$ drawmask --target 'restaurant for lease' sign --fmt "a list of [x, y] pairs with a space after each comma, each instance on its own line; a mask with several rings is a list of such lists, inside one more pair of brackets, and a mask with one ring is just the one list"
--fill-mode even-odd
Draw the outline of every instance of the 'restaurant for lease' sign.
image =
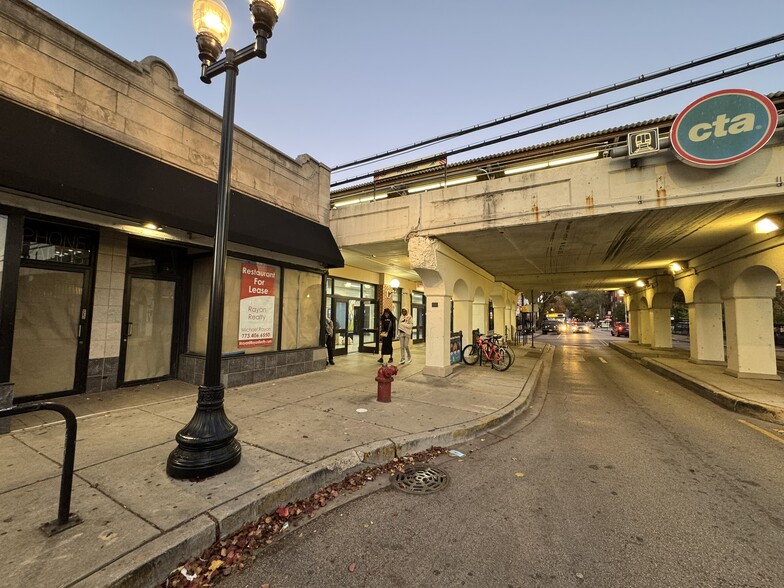
[[242, 348], [247, 347], [269, 346], [273, 345], [274, 312], [275, 300], [275, 288], [277, 268], [257, 263], [243, 262], [240, 293], [238, 347]]

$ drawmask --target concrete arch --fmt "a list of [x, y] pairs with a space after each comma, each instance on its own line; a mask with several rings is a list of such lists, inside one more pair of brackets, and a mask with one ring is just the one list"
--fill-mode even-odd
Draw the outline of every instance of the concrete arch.
[[[695, 303], [720, 303], [722, 302], [720, 289], [717, 283], [711, 279], [706, 279], [699, 282], [694, 289], [691, 297]], [[688, 304], [689, 299], [688, 296], [686, 299]]]
[[773, 270], [766, 266], [756, 265], [746, 269], [737, 277], [728, 290], [728, 298], [768, 297], [772, 299], [776, 293], [776, 285], [778, 282], [778, 276]]
[[[415, 237], [408, 239], [409, 260], [411, 268], [418, 273], [422, 280], [427, 298], [426, 353], [424, 373], [428, 375], [445, 376], [452, 372], [449, 353], [451, 332], [450, 325], [450, 308], [454, 308], [453, 325], [455, 330], [462, 331], [465, 340], [470, 337], [471, 330], [478, 328], [481, 332], [487, 332], [487, 294], [496, 282], [491, 275], [433, 237]], [[465, 295], [465, 300], [456, 297]]]
[[452, 288], [452, 295], [454, 300], [469, 300], [469, 290], [468, 286], [464, 280], [461, 278], [456, 280]]

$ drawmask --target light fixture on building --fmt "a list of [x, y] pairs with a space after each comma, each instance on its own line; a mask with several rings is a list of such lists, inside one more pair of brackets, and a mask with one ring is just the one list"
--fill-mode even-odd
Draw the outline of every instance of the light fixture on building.
[[504, 175], [511, 175], [553, 167], [592, 160], [599, 157], [599, 152], [590, 152], [572, 156], [564, 157], [508, 169], [504, 170]]
[[153, 222], [147, 222], [143, 224], [143, 228], [151, 230], [159, 231], [163, 230], [161, 226]]
[[477, 180], [477, 176], [467, 176], [446, 181], [447, 182], [441, 182], [425, 185], [418, 186], [407, 189], [407, 193], [411, 194], [440, 188], [453, 186], [473, 182]]
[[388, 193], [381, 193], [379, 194], [365, 195], [345, 200], [338, 201], [331, 205], [335, 208], [338, 208], [350, 205], [361, 203], [370, 202], [384, 199], [388, 198]]
[[670, 269], [673, 273], [677, 273], [688, 269], [688, 262], [684, 261], [675, 261], [669, 264]]
[[390, 282], [390, 286], [394, 289], [396, 289], [400, 287], [400, 283], [398, 279], [397, 278], [393, 278]]
[[781, 220], [778, 216], [768, 215], [763, 217], [755, 222], [754, 227], [755, 233], [766, 234], [778, 230], [783, 226]]
[[219, 58], [228, 39], [231, 26], [231, 17], [225, 4], [220, 0], [194, 0], [192, 13], [201, 68], [200, 80], [209, 84], [214, 77], [225, 73], [225, 88], [217, 185], [218, 189], [212, 277], [208, 321], [203, 385], [199, 387], [196, 411], [188, 424], [176, 434], [178, 446], [170, 454], [167, 461], [167, 473], [175, 479], [190, 479], [203, 478], [221, 473], [234, 467], [241, 460], [241, 447], [236, 439], [237, 427], [227, 417], [224, 410], [225, 388], [221, 380], [222, 340], [225, 281], [233, 142], [236, 79], [240, 65], [256, 57], [265, 58], [267, 44], [285, 0], [248, 0], [256, 41], [237, 51], [227, 48], [223, 60]]
[[647, 283], [641, 279], [637, 279], [635, 283], [635, 286], [639, 288], [643, 288], [647, 286]]
[[625, 293], [624, 289], [620, 289], [617, 291], [617, 295], [620, 297], [624, 297], [626, 293]]

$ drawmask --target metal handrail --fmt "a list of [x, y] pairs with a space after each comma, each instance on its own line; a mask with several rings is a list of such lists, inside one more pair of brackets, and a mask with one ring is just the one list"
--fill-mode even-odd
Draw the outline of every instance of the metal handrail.
[[14, 416], [42, 410], [51, 410], [59, 413], [64, 417], [66, 427], [64, 449], [63, 467], [61, 477], [58, 512], [58, 516], [56, 520], [41, 525], [42, 531], [49, 537], [84, 522], [77, 514], [70, 512], [77, 430], [77, 421], [73, 412], [66, 406], [51, 402], [41, 402], [43, 403], [25, 404], [3, 409], [0, 409], [0, 418]]

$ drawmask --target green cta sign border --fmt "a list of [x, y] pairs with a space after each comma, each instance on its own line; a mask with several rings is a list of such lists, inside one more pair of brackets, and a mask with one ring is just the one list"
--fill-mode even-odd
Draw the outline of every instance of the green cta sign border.
[[766, 144], [775, 132], [778, 122], [778, 111], [769, 98], [754, 91], [742, 89], [727, 89], [711, 93], [692, 102], [677, 116], [670, 130], [670, 143], [677, 157], [689, 165], [705, 168], [716, 168], [733, 164], [753, 154]]

